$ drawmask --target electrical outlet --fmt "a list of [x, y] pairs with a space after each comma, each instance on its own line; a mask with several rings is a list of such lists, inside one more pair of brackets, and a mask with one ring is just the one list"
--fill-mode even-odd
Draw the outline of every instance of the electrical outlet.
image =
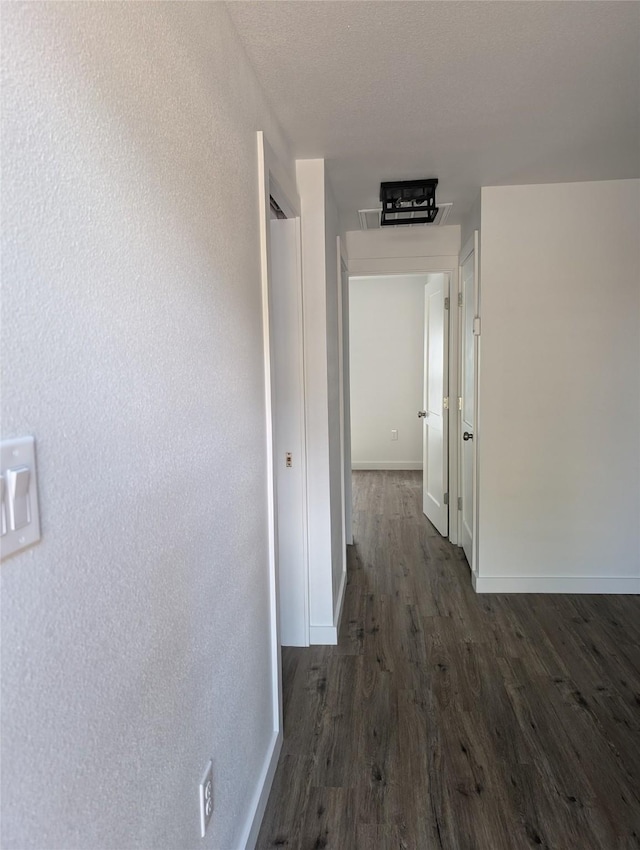
[[392, 429], [391, 434], [391, 440], [393, 441], [397, 441], [398, 439], [398, 430], [396, 429]]
[[200, 807], [200, 819], [201, 837], [204, 838], [213, 812], [213, 780], [212, 763], [210, 760], [199, 785]]

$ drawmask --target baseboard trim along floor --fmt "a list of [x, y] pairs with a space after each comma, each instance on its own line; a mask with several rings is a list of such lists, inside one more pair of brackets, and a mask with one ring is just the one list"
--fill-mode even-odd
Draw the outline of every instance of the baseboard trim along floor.
[[640, 594], [640, 577], [587, 577], [501, 576], [478, 576], [472, 575], [473, 586], [477, 593], [528, 593], [575, 594]]
[[240, 850], [254, 850], [269, 797], [283, 742], [283, 733], [274, 731], [272, 738], [269, 745], [263, 766], [242, 835], [241, 841], [239, 846]]
[[337, 645], [346, 586], [346, 582], [347, 574], [345, 569], [341, 577], [341, 582], [338, 595], [338, 602], [333, 625], [310, 625], [309, 634], [310, 645]]

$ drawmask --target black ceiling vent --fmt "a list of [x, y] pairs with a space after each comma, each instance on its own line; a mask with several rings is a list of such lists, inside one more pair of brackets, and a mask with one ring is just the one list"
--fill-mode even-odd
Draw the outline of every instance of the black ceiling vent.
[[380, 199], [382, 203], [381, 226], [390, 226], [433, 223], [439, 211], [436, 205], [436, 188], [438, 183], [438, 179], [423, 179], [419, 180], [388, 182], [381, 183], [380, 190]]

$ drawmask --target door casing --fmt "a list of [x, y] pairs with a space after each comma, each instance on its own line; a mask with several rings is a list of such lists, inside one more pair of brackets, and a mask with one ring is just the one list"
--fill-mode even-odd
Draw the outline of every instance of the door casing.
[[[479, 269], [479, 231], [476, 230], [463, 248], [460, 255], [459, 288], [462, 296], [463, 281], [462, 267], [473, 256], [473, 302], [472, 307], [474, 331], [473, 336], [474, 379], [473, 388], [473, 421], [474, 433], [472, 445], [472, 477], [471, 486], [473, 502], [471, 518], [472, 535], [471, 544], [471, 561], [470, 566], [473, 579], [478, 574], [478, 524], [479, 510], [478, 487], [478, 455], [480, 438], [479, 415], [479, 381], [480, 359], [480, 292]], [[464, 427], [461, 409], [456, 420], [456, 443], [458, 448], [459, 466], [458, 492], [462, 495], [463, 456], [462, 452]], [[459, 397], [463, 397], [464, 389], [462, 385], [463, 375], [464, 330], [463, 325], [464, 311], [459, 309], [458, 331], [459, 345], [459, 365], [458, 375]], [[458, 511], [460, 535], [460, 543], [462, 543], [463, 536], [461, 511]]]
[[[459, 334], [457, 311], [452, 307], [459, 290], [459, 255], [452, 256], [445, 255], [440, 256], [413, 258], [359, 258], [350, 262], [349, 273], [353, 277], [411, 275], [427, 275], [435, 273], [442, 273], [448, 277], [451, 302], [448, 327], [449, 341], [449, 376], [450, 402], [454, 404], [455, 398], [453, 394], [458, 388]], [[459, 538], [459, 524], [458, 511], [450, 507], [457, 504], [458, 490], [458, 436], [459, 430], [457, 417], [449, 415], [448, 420], [449, 488], [449, 541], [458, 546]]]
[[[423, 512], [442, 535], [449, 537], [451, 507], [448, 503], [449, 483], [449, 441], [448, 437], [449, 403], [449, 352], [450, 280], [448, 275], [433, 275], [424, 288], [424, 345], [423, 368], [423, 408], [421, 412], [423, 437]], [[432, 369], [432, 359], [436, 359], [437, 367]]]
[[[300, 217], [300, 203], [296, 188], [281, 165], [262, 131], [257, 131], [258, 188], [262, 305], [262, 321], [264, 364], [267, 495], [267, 517], [270, 613], [270, 647], [272, 678], [272, 716], [274, 740], [274, 754], [282, 747], [283, 725], [281, 646], [280, 637], [278, 577], [277, 514], [272, 378], [274, 366], [273, 362], [269, 312], [270, 240], [270, 197], [273, 197], [288, 218]], [[256, 816], [253, 823], [259, 825], [260, 817]]]

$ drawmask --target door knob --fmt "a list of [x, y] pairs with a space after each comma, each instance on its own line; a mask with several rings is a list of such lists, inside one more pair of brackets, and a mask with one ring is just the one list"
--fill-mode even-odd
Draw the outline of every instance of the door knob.
[[426, 411], [422, 410], [423, 411], [418, 411], [417, 416], [418, 414], [418, 418], [425, 418], [427, 414]]
[[473, 440], [473, 434], [469, 432], [465, 431], [463, 434], [463, 440], [466, 441]]

